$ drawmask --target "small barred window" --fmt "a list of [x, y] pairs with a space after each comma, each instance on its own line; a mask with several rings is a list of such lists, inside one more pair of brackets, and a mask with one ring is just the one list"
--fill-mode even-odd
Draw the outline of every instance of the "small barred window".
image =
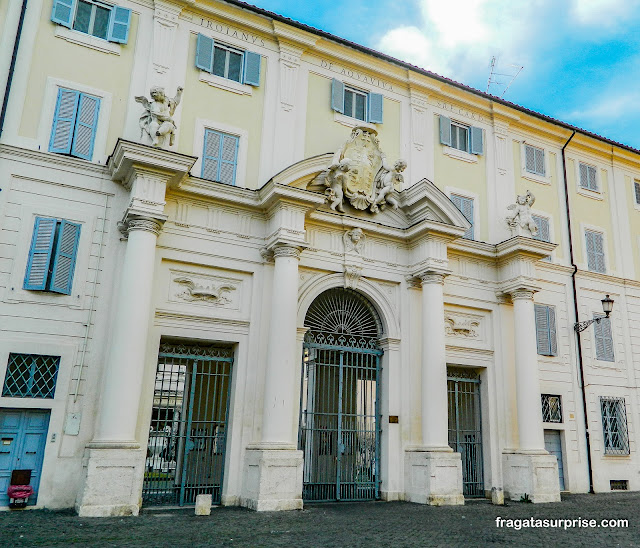
[[34, 354], [24, 354], [10, 353], [2, 394], [3, 397], [42, 398], [54, 398], [57, 375], [60, 361], [60, 357]]
[[563, 421], [562, 415], [561, 396], [558, 395], [542, 394], [541, 397], [543, 421], [547, 423], [562, 423]]

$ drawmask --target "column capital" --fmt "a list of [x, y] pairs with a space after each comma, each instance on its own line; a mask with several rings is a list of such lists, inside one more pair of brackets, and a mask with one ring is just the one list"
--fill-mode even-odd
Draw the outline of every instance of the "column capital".
[[286, 244], [281, 244], [273, 247], [272, 250], [274, 259], [281, 257], [292, 257], [299, 260], [302, 249], [297, 246]]
[[156, 236], [158, 236], [164, 224], [164, 219], [160, 219], [144, 217], [126, 218], [124, 220], [118, 223], [118, 228], [125, 238], [133, 231], [145, 231], [153, 233]]
[[417, 275], [416, 276], [422, 286], [429, 284], [438, 284], [443, 285], [445, 277], [449, 275], [449, 272], [441, 271], [426, 271]]
[[525, 288], [521, 288], [510, 292], [511, 298], [513, 301], [518, 300], [533, 300], [535, 291], [531, 289]]

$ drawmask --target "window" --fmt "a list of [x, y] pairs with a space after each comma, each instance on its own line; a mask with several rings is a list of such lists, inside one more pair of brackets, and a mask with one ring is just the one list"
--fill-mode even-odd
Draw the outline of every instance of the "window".
[[596, 168], [593, 166], [579, 162], [579, 170], [580, 186], [581, 188], [597, 192], [598, 190], [596, 178]]
[[129, 9], [94, 0], [54, 0], [52, 9], [51, 20], [65, 27], [102, 39], [118, 43], [127, 44], [131, 18], [131, 13]]
[[339, 113], [365, 122], [379, 124], [383, 123], [383, 95], [364, 91], [349, 87], [337, 79], [332, 79], [331, 102], [331, 108], [335, 111]]
[[50, 218], [36, 217], [23, 287], [27, 290], [35, 290], [48, 291], [70, 295], [71, 291], [81, 226], [67, 221]]
[[60, 88], [58, 92], [49, 146], [49, 152], [65, 154], [88, 160], [92, 159], [100, 106], [100, 99], [96, 97], [75, 90]]
[[10, 353], [2, 394], [3, 397], [42, 398], [53, 398], [56, 385], [56, 381], [60, 360], [60, 356], [54, 356]]
[[216, 76], [240, 83], [258, 87], [260, 82], [261, 56], [256, 53], [245, 51], [219, 43], [215, 43], [213, 39], [198, 33], [196, 49], [196, 67]]
[[640, 182], [636, 181], [634, 181], [634, 188], [635, 200], [636, 204], [640, 205]]
[[547, 356], [557, 356], [556, 322], [555, 307], [551, 306], [535, 304], [536, 337], [537, 343], [537, 354]]
[[590, 230], [585, 230], [585, 236], [588, 264], [588, 269], [593, 272], [606, 273], [606, 268], [604, 250], [603, 235], [602, 233]]
[[448, 118], [444, 116], [440, 116], [440, 140], [441, 144], [466, 152], [476, 155], [483, 155], [483, 130], [480, 128], [469, 126], [453, 122]]
[[[536, 215], [531, 215], [538, 228], [538, 232], [534, 239], [546, 242], [550, 242], [550, 223], [548, 218]], [[549, 261], [551, 260], [551, 256], [548, 256], [541, 260]]]
[[545, 167], [544, 150], [530, 145], [525, 145], [525, 170], [530, 173], [545, 177]]
[[474, 219], [474, 199], [452, 194], [451, 196], [451, 200], [454, 204], [462, 213], [466, 219], [470, 222], [472, 226], [468, 230], [463, 236], [462, 238], [474, 240], [474, 225], [473, 227]]
[[202, 178], [213, 181], [218, 181], [226, 184], [235, 185], [239, 141], [239, 137], [216, 131], [209, 129], [205, 129], [203, 158], [202, 167]]
[[596, 352], [596, 357], [598, 360], [614, 362], [615, 361], [611, 327], [611, 320], [602, 315], [596, 314], [593, 318], [601, 318], [600, 321], [594, 322], [594, 328]]
[[557, 395], [542, 394], [541, 397], [542, 410], [543, 422], [550, 423], [563, 423], [561, 401], [561, 396]]
[[611, 491], [620, 490], [628, 490], [628, 480], [610, 480], [610, 489]]
[[624, 398], [604, 397], [600, 397], [602, 417], [605, 454], [614, 455], [629, 455], [629, 445], [625, 404]]

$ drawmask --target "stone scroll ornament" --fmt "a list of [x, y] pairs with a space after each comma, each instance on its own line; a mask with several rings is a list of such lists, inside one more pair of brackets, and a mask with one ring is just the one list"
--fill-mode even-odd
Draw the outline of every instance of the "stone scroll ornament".
[[352, 130], [350, 137], [334, 155], [331, 164], [322, 172], [312, 180], [308, 188], [311, 190], [324, 188], [330, 208], [344, 214], [345, 199], [357, 210], [367, 210], [375, 214], [390, 205], [393, 209], [398, 209], [398, 202], [394, 194], [401, 189], [404, 181], [402, 173], [407, 168], [407, 163], [401, 159], [391, 164], [380, 149], [376, 130], [366, 127], [357, 127]]
[[145, 111], [140, 119], [141, 139], [146, 135], [151, 141], [152, 146], [160, 148], [166, 147], [166, 141], [169, 140], [169, 147], [174, 145], [177, 127], [173, 119], [175, 111], [181, 100], [183, 90], [182, 86], [177, 88], [176, 96], [172, 99], [167, 98], [163, 87], [155, 86], [150, 89], [151, 102], [145, 96], [136, 96], [135, 100], [143, 105]]
[[516, 203], [508, 206], [509, 213], [505, 219], [511, 230], [512, 236], [518, 236], [518, 235], [535, 237], [538, 233], [539, 229], [532, 216], [531, 209], [535, 201], [535, 196], [529, 191], [524, 195], [517, 195]]

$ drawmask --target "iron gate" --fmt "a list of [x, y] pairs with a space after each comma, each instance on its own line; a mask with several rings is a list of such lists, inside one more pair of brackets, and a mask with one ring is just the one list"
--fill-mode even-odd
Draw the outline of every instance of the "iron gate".
[[308, 501], [371, 500], [379, 497], [380, 473], [380, 448], [379, 393], [380, 359], [383, 352], [378, 346], [379, 320], [371, 304], [360, 294], [348, 289], [332, 289], [320, 295], [309, 309], [305, 323], [309, 327], [303, 347], [303, 371], [301, 387], [299, 446], [304, 455], [303, 484], [303, 499]]
[[480, 392], [480, 379], [478, 374], [472, 371], [448, 368], [448, 426], [449, 445], [462, 456], [463, 492], [465, 497], [485, 497], [484, 488], [482, 446]]
[[159, 352], [142, 496], [144, 504], [159, 505], [192, 505], [198, 494], [211, 494], [213, 503], [219, 505], [223, 479], [233, 357], [233, 349], [208, 346], [162, 344]]

